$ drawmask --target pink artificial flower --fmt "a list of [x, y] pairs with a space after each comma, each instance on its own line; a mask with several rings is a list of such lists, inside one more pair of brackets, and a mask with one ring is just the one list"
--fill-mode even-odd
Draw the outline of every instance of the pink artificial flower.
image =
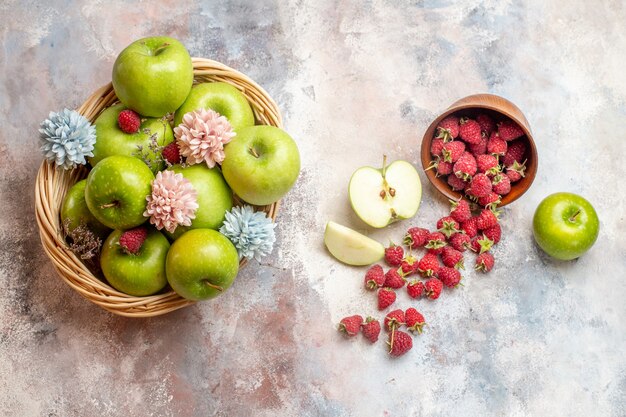
[[150, 218], [150, 223], [154, 225], [158, 230], [165, 228], [168, 232], [173, 233], [179, 225], [184, 226], [190, 226], [192, 221], [195, 217], [195, 213], [198, 208], [197, 197], [197, 193], [190, 181], [184, 178], [182, 174], [167, 170], [156, 173], [156, 177], [152, 182], [152, 193], [146, 197], [147, 203], [146, 209], [143, 215]]

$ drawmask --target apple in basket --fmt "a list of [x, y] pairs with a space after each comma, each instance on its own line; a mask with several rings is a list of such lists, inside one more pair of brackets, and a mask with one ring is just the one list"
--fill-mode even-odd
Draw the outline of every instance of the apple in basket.
[[112, 74], [112, 82], [116, 95], [124, 105], [147, 117], [160, 117], [168, 113], [174, 112], [186, 99], [191, 89], [193, 81], [193, 65], [189, 54], [184, 45], [177, 40], [169, 37], [148, 37], [133, 42], [119, 54], [114, 64]]
[[72, 186], [68, 191], [64, 199], [61, 209], [61, 219], [64, 226], [68, 226], [66, 231], [69, 235], [75, 229], [82, 224], [97, 236], [103, 240], [109, 235], [112, 230], [99, 222], [88, 209], [85, 199], [85, 188], [88, 180], [83, 179]]
[[202, 83], [194, 86], [185, 101], [175, 113], [174, 122], [174, 126], [178, 126], [181, 122], [184, 114], [201, 109], [210, 109], [227, 118], [234, 131], [238, 132], [242, 128], [255, 125], [255, 121], [253, 112], [245, 96], [236, 88], [229, 84], [221, 82], [213, 82], [211, 83]]

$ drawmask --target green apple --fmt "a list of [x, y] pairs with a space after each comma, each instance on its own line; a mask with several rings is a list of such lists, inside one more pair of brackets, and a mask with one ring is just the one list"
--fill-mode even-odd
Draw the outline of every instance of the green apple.
[[349, 185], [349, 198], [353, 209], [359, 218], [372, 227], [381, 228], [395, 221], [411, 218], [416, 214], [420, 204], [422, 192], [421, 181], [415, 168], [408, 162], [400, 160], [394, 162], [386, 167], [386, 155], [383, 159], [383, 167], [379, 169], [367, 166], [357, 169], [352, 175]]
[[165, 271], [166, 258], [170, 245], [166, 237], [161, 233], [153, 228], [149, 228], [147, 237], [137, 254], [129, 254], [122, 249], [119, 244], [119, 239], [124, 231], [118, 230], [113, 231], [103, 244], [100, 260], [101, 268], [106, 279], [118, 291], [135, 296], [145, 296], [154, 294], [162, 290], [168, 284]]
[[247, 202], [254, 205], [268, 205], [278, 200], [292, 188], [299, 174], [300, 168], [300, 157], [296, 143], [287, 133], [280, 129], [272, 126], [253, 126], [240, 130], [232, 141], [224, 147], [225, 158], [222, 164], [222, 171], [227, 183], [237, 195]]
[[147, 203], [146, 198], [151, 192], [151, 182], [154, 178], [154, 175], [147, 165], [137, 158], [121, 155], [115, 155], [106, 158], [99, 162], [89, 173], [85, 190], [85, 198], [87, 206], [96, 219], [106, 226], [115, 229], [128, 229], [138, 226], [148, 220], [143, 215]]
[[592, 205], [584, 198], [576, 194], [564, 192], [558, 192], [550, 195], [540, 202], [536, 210], [533, 219], [533, 234], [538, 245], [549, 255], [560, 260], [570, 260], [580, 257], [594, 245], [599, 233], [599, 219]]
[[189, 53], [182, 43], [170, 37], [151, 37], [138, 40], [132, 43], [119, 54], [114, 64], [112, 74], [112, 82], [116, 95], [123, 104], [144, 116], [153, 117], [160, 117], [168, 113], [173, 113], [186, 99], [191, 89], [193, 81], [193, 66]]
[[381, 259], [384, 255], [385, 249], [382, 244], [354, 230], [342, 225], [329, 221], [326, 226], [324, 237], [324, 242], [328, 250], [335, 258], [344, 263], [351, 265], [369, 265]]
[[85, 199], [85, 188], [88, 180], [83, 179], [72, 186], [66, 194], [61, 209], [61, 216], [62, 224], [67, 224], [68, 232], [71, 232], [82, 223], [98, 237], [103, 240], [109, 235], [112, 230], [99, 222], [88, 209]]
[[166, 261], [166, 273], [168, 281], [175, 292], [184, 298], [192, 300], [202, 300], [216, 297], [230, 287], [238, 272], [239, 264], [239, 259], [237, 251], [233, 244], [223, 234], [211, 229], [194, 229], [185, 233], [173, 243], [168, 253]]
[[201, 109], [211, 109], [224, 116], [228, 119], [231, 125], [236, 132], [245, 127], [252, 126], [255, 124], [254, 114], [245, 96], [236, 88], [229, 84], [221, 82], [214, 82], [198, 84], [194, 86], [185, 101], [176, 112], [174, 120], [174, 126], [178, 126], [181, 122], [183, 117], [186, 113]]
[[233, 199], [232, 192], [225, 181], [218, 167], [210, 168], [204, 164], [198, 164], [184, 167], [176, 164], [168, 169], [183, 175], [183, 177], [190, 181], [197, 194], [197, 198], [198, 208], [195, 213], [196, 218], [192, 220], [191, 226], [178, 226], [174, 233], [167, 232], [168, 236], [174, 239], [179, 237], [188, 230], [204, 228], [216, 230], [220, 228], [225, 218], [226, 212], [232, 208], [233, 204]]
[[141, 151], [148, 159], [154, 173], [163, 169], [165, 165], [161, 158], [150, 148], [152, 140], [151, 136], [155, 135], [156, 143], [160, 146], [165, 146], [174, 140], [173, 130], [168, 122], [158, 118], [143, 118], [138, 132], [131, 134], [123, 132], [118, 125], [118, 119], [119, 113], [127, 108], [124, 104], [119, 103], [104, 110], [95, 121], [97, 139], [93, 151], [93, 157], [88, 158], [90, 164], [94, 166], [103, 159], [109, 156], [116, 155], [139, 156]]

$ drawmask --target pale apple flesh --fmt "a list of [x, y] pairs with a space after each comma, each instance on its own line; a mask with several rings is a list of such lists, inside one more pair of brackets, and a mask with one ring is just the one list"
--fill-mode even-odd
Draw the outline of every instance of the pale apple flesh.
[[324, 242], [328, 250], [335, 258], [344, 263], [357, 266], [369, 265], [381, 259], [384, 255], [384, 246], [380, 243], [354, 230], [331, 221], [329, 221], [326, 226], [324, 237]]
[[378, 169], [370, 167], [359, 168], [352, 176], [349, 187], [349, 195], [352, 207], [359, 218], [372, 227], [381, 228], [395, 221], [410, 218], [416, 214], [420, 204], [422, 191], [419, 176], [413, 165], [405, 161], [395, 161], [385, 169]]

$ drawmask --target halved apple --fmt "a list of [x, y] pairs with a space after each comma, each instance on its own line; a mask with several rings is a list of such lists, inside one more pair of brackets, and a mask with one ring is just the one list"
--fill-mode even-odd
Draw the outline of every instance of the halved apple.
[[367, 224], [376, 228], [382, 228], [395, 221], [411, 218], [416, 214], [420, 204], [422, 191], [420, 178], [415, 168], [409, 162], [398, 160], [386, 167], [386, 156], [383, 157], [383, 168], [379, 169], [367, 166], [357, 169], [351, 177], [349, 187], [349, 196], [352, 207], [356, 214]]
[[324, 237], [324, 242], [329, 251], [335, 258], [344, 263], [351, 265], [369, 265], [381, 259], [384, 255], [384, 246], [380, 243], [354, 230], [331, 221], [329, 221], [326, 226]]

